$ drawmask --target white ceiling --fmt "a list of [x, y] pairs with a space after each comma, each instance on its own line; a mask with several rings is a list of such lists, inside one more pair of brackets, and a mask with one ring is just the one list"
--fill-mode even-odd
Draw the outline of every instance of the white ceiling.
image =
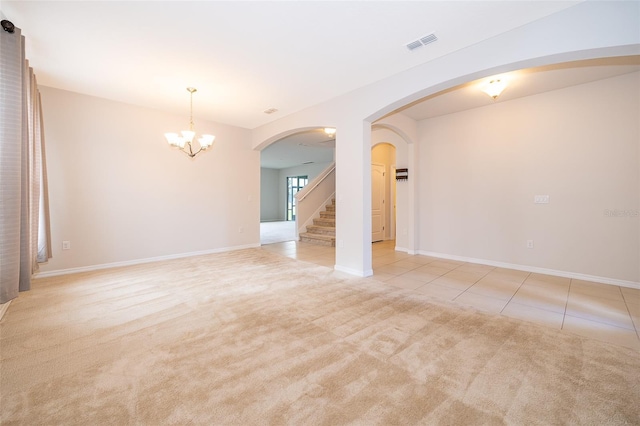
[[[629, 73], [640, 71], [640, 56], [631, 56], [564, 63], [543, 67], [519, 70], [474, 81], [434, 94], [402, 109], [401, 113], [416, 120], [421, 120], [484, 106], [497, 102], [504, 102], [549, 91], [591, 82]], [[495, 101], [480, 89], [488, 81], [497, 78], [507, 82], [507, 86]]]
[[[422, 120], [515, 99], [629, 73], [640, 71], [640, 56], [632, 56], [565, 63], [543, 67], [520, 70], [471, 82], [440, 92], [407, 106], [398, 112], [417, 120]], [[328, 143], [328, 139], [322, 130], [319, 130], [292, 135], [269, 146], [261, 152], [261, 167], [280, 169], [302, 164], [306, 162], [325, 162], [332, 161], [334, 143]], [[480, 89], [486, 81], [496, 77], [507, 82], [507, 87], [497, 99], [493, 100]]]
[[[27, 55], [40, 84], [132, 104], [184, 114], [188, 108], [188, 85], [198, 88], [194, 103], [195, 117], [252, 129], [261, 125], [538, 19], [573, 5], [578, 2], [502, 1], [259, 1], [255, 2], [233, 1], [0, 1], [1, 14], [21, 29], [27, 40]], [[433, 31], [439, 40], [409, 53], [405, 44]], [[279, 109], [277, 113], [267, 115], [262, 112], [271, 107]]]
[[[188, 114], [188, 85], [199, 90], [194, 96], [194, 117], [252, 129], [256, 127], [564, 9], [579, 2], [501, 1], [226, 1], [0, 1], [0, 15], [14, 23], [26, 37], [27, 55], [37, 75], [39, 84], [180, 114]], [[638, 70], [638, 59], [628, 59], [614, 63], [582, 63], [514, 72], [504, 76], [510, 84], [496, 102], [504, 101]], [[283, 168], [309, 162], [332, 162], [333, 152], [325, 134], [320, 130], [291, 136], [262, 151], [262, 167]], [[478, 89], [479, 81], [470, 83], [433, 95], [404, 109], [402, 113], [418, 120], [491, 104], [492, 100]], [[434, 32], [439, 40], [409, 53], [407, 43]], [[268, 108], [277, 108], [278, 112], [268, 115], [262, 112]]]
[[334, 158], [335, 139], [326, 135], [322, 129], [318, 129], [312, 131], [302, 132], [283, 138], [267, 147], [261, 151], [261, 167], [267, 168], [280, 169], [291, 167], [307, 163], [325, 163], [332, 162]]

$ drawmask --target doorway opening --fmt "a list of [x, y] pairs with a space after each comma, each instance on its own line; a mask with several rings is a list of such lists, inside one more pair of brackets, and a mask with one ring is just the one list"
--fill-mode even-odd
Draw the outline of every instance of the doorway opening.
[[395, 240], [396, 224], [396, 184], [395, 179], [396, 157], [396, 148], [392, 144], [386, 143], [380, 143], [372, 147], [371, 160], [371, 186], [372, 196], [371, 200], [372, 228], [371, 241], [376, 242], [390, 240]]
[[294, 198], [304, 185], [312, 181], [329, 165], [334, 161], [335, 138], [329, 138], [322, 128], [303, 128], [283, 133], [282, 137], [276, 138], [272, 141], [265, 141], [260, 153], [260, 241], [262, 245], [298, 240], [298, 222], [304, 214], [304, 206], [298, 204]]

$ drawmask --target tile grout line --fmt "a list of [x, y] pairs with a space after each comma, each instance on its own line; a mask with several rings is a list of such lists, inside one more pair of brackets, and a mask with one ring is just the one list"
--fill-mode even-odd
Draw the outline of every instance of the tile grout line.
[[[631, 300], [622, 291], [621, 287], [617, 286], [626, 310], [626, 315], [628, 315], [631, 320], [631, 325], [633, 328], [620, 327], [619, 325], [612, 324], [595, 319], [589, 318], [583, 318], [587, 320], [625, 330], [633, 330], [636, 337], [640, 340], [640, 324], [636, 324], [631, 313], [629, 302], [627, 299]], [[469, 285], [466, 289], [461, 291], [457, 296], [449, 300], [453, 302], [457, 300], [464, 294], [473, 294], [469, 291], [477, 284], [497, 268], [492, 268], [487, 271], [482, 271], [482, 275], [480, 276], [472, 282], [468, 281]], [[573, 315], [568, 315], [568, 301], [571, 296], [571, 291], [573, 287], [573, 283], [574, 279], [570, 279], [565, 298], [565, 305], [562, 313], [562, 320], [560, 330], [564, 330], [564, 325], [566, 322], [566, 317]], [[421, 285], [425, 286], [432, 283], [439, 278], [446, 276], [448, 273], [456, 271], [465, 272], [459, 270], [466, 265], [475, 265], [472, 263], [467, 262], [456, 265], [450, 265], [446, 267], [455, 266], [446, 272], [438, 274], [438, 276]], [[498, 314], [503, 315], [503, 311], [512, 303], [515, 296], [522, 288], [527, 281], [533, 274], [529, 272], [512, 295], [506, 302]], [[429, 265], [438, 260], [439, 259], [431, 259], [431, 261], [426, 263], [416, 262], [416, 266], [398, 275], [391, 274], [389, 278], [400, 277], [412, 271], [421, 267]], [[302, 247], [296, 244], [293, 248], [293, 255], [284, 255], [287, 257], [291, 257], [295, 260], [297, 256], [295, 255], [300, 253]], [[406, 260], [405, 258], [399, 258], [389, 263], [385, 263], [385, 265], [392, 265], [395, 263]], [[417, 289], [409, 289], [410, 292], [415, 292]], [[321, 254], [319, 253], [313, 252], [307, 254]], [[305, 260], [314, 263], [311, 259]], [[272, 252], [276, 252], [276, 250], [267, 250]], [[538, 308], [542, 310], [547, 310], [544, 308]], [[549, 310], [549, 312], [555, 312], [557, 311]], [[326, 252], [322, 252], [323, 256]], [[283, 255], [285, 253], [277, 253]], [[582, 317], [576, 317], [582, 319]], [[476, 306], [472, 304], [471, 306]], [[621, 313], [625, 311], [620, 311]]]
[[[454, 301], [463, 294], [465, 293], [476, 284], [494, 270], [495, 270], [495, 267], [488, 271], [474, 282], [473, 283], [454, 298], [451, 300]], [[454, 270], [461, 266], [463, 265], [461, 265], [456, 268], [454, 268]]]
[[618, 288], [620, 292], [626, 308], [628, 313], [637, 336], [640, 341], [640, 330], [639, 332], [638, 327], [636, 324], [629, 308], [629, 304], [628, 304], [624, 294], [624, 293], [619, 285]]
[[561, 327], [560, 329], [563, 330], [564, 328], [564, 324], [567, 314], [568, 300], [570, 295], [572, 283], [573, 283], [573, 278], [571, 278], [569, 283], [569, 287], [567, 291], [566, 302], [565, 300], [565, 305]]
[[524, 284], [525, 281], [531, 276], [531, 272], [528, 273], [528, 274], [520, 284], [519, 286], [501, 310], [500, 312], [501, 316], [504, 310], [509, 304], [520, 289]]

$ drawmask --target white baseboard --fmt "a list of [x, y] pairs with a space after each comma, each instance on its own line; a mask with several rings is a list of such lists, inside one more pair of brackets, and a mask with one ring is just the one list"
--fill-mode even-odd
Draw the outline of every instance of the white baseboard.
[[260, 247], [260, 243], [246, 245], [207, 250], [194, 252], [176, 254], [149, 258], [139, 259], [128, 261], [117, 262], [80, 267], [42, 272], [38, 272], [34, 276], [39, 278], [71, 274], [82, 272], [88, 272], [97, 270], [141, 264], [196, 256], [226, 252], [250, 248]]
[[440, 253], [427, 251], [418, 251], [418, 254], [428, 256], [439, 258], [480, 264], [529, 272], [575, 279], [631, 288], [640, 289], [640, 282], [629, 281], [612, 278], [603, 277], [584, 274], [572, 272], [556, 270], [545, 268], [494, 261]]
[[407, 254], [414, 255], [418, 254], [419, 253], [415, 250], [412, 250], [405, 248], [397, 246], [395, 247], [395, 251], [406, 252]]
[[361, 271], [345, 267], [338, 265], [334, 265], [334, 269], [337, 271], [360, 277], [368, 277], [373, 275], [373, 271], [372, 269], [364, 271]]

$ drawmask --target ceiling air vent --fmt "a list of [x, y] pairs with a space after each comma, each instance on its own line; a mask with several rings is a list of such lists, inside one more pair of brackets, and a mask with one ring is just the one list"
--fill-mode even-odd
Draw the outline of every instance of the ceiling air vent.
[[407, 43], [406, 46], [409, 51], [412, 51], [418, 48], [436, 41], [438, 40], [437, 36], [432, 33], [421, 37], [417, 40]]
[[417, 48], [422, 47], [422, 42], [421, 44], [420, 40], [417, 40], [407, 44], [406, 46], [409, 50], [413, 50]]

